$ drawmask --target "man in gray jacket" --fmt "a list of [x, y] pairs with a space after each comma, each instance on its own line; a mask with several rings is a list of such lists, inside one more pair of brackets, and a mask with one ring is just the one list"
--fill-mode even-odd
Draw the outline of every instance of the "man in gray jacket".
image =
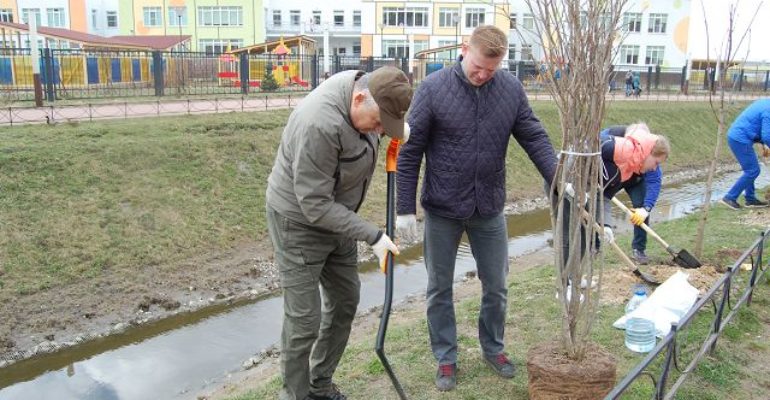
[[332, 383], [332, 376], [346, 345], [359, 300], [360, 283], [357, 270], [357, 241], [367, 241], [383, 267], [388, 250], [398, 255], [398, 249], [387, 235], [374, 224], [361, 218], [357, 212], [363, 201], [376, 165], [380, 138], [383, 133], [400, 140], [404, 134], [404, 115], [411, 103], [412, 89], [404, 73], [394, 67], [383, 67], [371, 73], [348, 71], [336, 74], [325, 81], [305, 98], [289, 117], [268, 182], [266, 201], [266, 216], [284, 296], [284, 312], [281, 346], [282, 400], [324, 399], [341, 400], [346, 399]]

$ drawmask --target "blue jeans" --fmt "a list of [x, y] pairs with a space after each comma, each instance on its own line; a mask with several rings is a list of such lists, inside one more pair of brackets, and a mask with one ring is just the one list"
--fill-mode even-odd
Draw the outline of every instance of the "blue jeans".
[[[644, 199], [646, 195], [646, 185], [643, 178], [639, 178], [623, 187], [629, 196], [634, 208], [640, 208], [644, 206]], [[632, 249], [643, 251], [646, 249], [647, 237], [647, 233], [640, 227], [634, 225], [634, 231], [632, 243]], [[644, 223], [648, 225], [650, 220], [648, 216]]]
[[473, 256], [477, 265], [478, 276], [482, 284], [482, 297], [478, 325], [479, 340], [483, 353], [488, 356], [494, 356], [503, 352], [504, 326], [507, 304], [506, 278], [508, 270], [507, 225], [503, 213], [490, 217], [482, 217], [477, 213], [466, 219], [450, 219], [425, 211], [424, 255], [428, 274], [427, 301], [427, 315], [431, 346], [434, 356], [440, 365], [453, 364], [457, 362], [457, 340], [455, 314], [453, 303], [453, 286], [455, 265], [458, 248], [463, 232], [467, 233]]
[[726, 199], [736, 201], [741, 194], [745, 192], [745, 200], [750, 201], [757, 200], [755, 193], [755, 181], [760, 173], [760, 168], [758, 160], [752, 144], [746, 144], [737, 142], [728, 137], [728, 144], [730, 148], [743, 170], [743, 174], [741, 176], [724, 197]]

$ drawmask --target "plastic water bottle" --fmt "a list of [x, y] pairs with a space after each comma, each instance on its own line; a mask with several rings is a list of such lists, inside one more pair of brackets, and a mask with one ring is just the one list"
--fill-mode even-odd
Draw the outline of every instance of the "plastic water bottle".
[[630, 300], [626, 305], [625, 310], [627, 314], [635, 310], [643, 302], [648, 298], [647, 293], [647, 288], [643, 285], [635, 285], [633, 290], [633, 294]]
[[631, 318], [626, 321], [625, 336], [625, 346], [632, 351], [640, 353], [645, 353], [650, 351], [655, 347], [656, 343], [655, 327], [653, 322], [649, 320], [641, 318]]

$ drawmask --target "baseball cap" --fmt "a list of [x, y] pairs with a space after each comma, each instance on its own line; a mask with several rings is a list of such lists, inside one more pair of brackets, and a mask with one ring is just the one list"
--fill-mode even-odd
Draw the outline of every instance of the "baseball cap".
[[372, 72], [369, 79], [368, 88], [373, 98], [378, 105], [380, 112], [381, 123], [386, 134], [391, 137], [398, 139], [402, 139], [404, 134], [404, 117], [410, 105], [413, 92], [412, 88], [406, 76], [400, 69], [390, 66], [384, 66]]

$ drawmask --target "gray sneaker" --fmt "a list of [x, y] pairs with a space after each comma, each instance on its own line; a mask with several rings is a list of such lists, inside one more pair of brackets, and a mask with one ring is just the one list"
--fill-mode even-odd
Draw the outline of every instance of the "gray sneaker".
[[767, 202], [756, 199], [746, 199], [745, 204], [746, 208], [759, 208], [768, 207], [769, 203]]
[[642, 265], [646, 265], [650, 263], [649, 257], [645, 254], [644, 250], [632, 249], [632, 257], [638, 264]]
[[720, 203], [734, 210], [740, 210], [741, 206], [736, 200], [726, 199], [728, 198], [721, 198]]
[[435, 381], [436, 386], [439, 391], [450, 391], [456, 389], [456, 364], [445, 364], [443, 365], [439, 365], [436, 376]]
[[514, 377], [515, 373], [515, 366], [508, 358], [503, 352], [499, 354], [494, 356], [490, 356], [484, 355], [483, 358], [486, 363], [500, 376], [509, 379]]

